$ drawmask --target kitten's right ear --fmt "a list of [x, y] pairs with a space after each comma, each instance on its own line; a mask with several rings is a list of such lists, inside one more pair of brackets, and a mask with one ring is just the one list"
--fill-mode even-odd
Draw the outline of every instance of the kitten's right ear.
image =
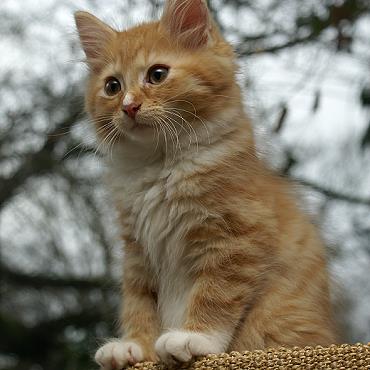
[[116, 31], [114, 30], [96, 17], [87, 12], [81, 11], [77, 11], [74, 15], [75, 21], [82, 47], [85, 53], [89, 67], [95, 68], [104, 58], [103, 54], [107, 45], [116, 35]]

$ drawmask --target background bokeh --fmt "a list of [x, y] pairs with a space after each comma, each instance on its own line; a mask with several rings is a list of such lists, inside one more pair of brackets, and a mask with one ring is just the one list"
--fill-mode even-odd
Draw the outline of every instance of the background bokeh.
[[[78, 44], [73, 21], [73, 12], [79, 9], [91, 11], [111, 25], [121, 28], [158, 15], [162, 2], [154, 0], [57, 0], [2, 0], [0, 6], [0, 349], [0, 370], [82, 370], [95, 368], [90, 358], [100, 341], [115, 334], [117, 311], [119, 303], [120, 246], [115, 225], [115, 211], [103, 184], [104, 164], [95, 149], [95, 138], [83, 109], [83, 94], [86, 69], [80, 61], [84, 57]], [[273, 167], [300, 183], [304, 207], [311, 213], [327, 242], [333, 281], [333, 301], [347, 342], [370, 341], [370, 33], [370, 1], [363, 0], [211, 0], [210, 6], [217, 20], [239, 56], [240, 70], [239, 81], [245, 92], [245, 103], [256, 129], [260, 151]]]

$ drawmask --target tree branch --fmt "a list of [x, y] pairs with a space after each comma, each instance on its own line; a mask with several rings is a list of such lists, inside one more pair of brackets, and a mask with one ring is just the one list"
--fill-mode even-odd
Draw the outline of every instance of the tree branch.
[[354, 196], [347, 194], [341, 193], [331, 189], [326, 188], [320, 185], [314, 183], [307, 180], [296, 178], [294, 180], [305, 186], [310, 188], [316, 191], [321, 193], [327, 197], [331, 199], [335, 199], [341, 201], [368, 206], [370, 206], [370, 198], [366, 198]]
[[26, 157], [23, 163], [11, 177], [7, 178], [0, 178], [0, 209], [13, 197], [21, 186], [31, 177], [38, 176], [44, 173], [51, 171], [54, 166], [58, 164], [58, 162], [53, 155], [53, 151], [57, 143], [60, 139], [76, 122], [81, 115], [82, 111], [82, 107], [75, 104], [73, 98], [70, 105], [70, 113], [67, 118], [66, 118], [57, 124], [55, 129], [48, 135], [44, 144], [40, 150]]
[[12, 285], [25, 287], [39, 289], [45, 288], [62, 289], [72, 288], [80, 290], [91, 290], [98, 289], [106, 291], [113, 290], [115, 284], [111, 279], [104, 277], [86, 279], [82, 279], [71, 277], [59, 277], [47, 276], [40, 274], [28, 274], [12, 270], [8, 267], [2, 264], [0, 267], [0, 271], [2, 280], [10, 282]]

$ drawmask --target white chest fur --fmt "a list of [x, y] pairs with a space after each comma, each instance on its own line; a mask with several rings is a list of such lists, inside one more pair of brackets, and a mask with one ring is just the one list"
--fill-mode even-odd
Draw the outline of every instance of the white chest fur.
[[176, 179], [179, 175], [179, 169], [172, 167], [167, 169], [161, 160], [152, 159], [145, 165], [121, 157], [119, 161], [114, 158], [114, 164], [111, 170], [110, 183], [116, 202], [126, 215], [123, 226], [142, 247], [151, 271], [155, 274], [154, 278], [158, 285], [158, 304], [163, 327], [170, 328], [180, 328], [192, 284], [189, 276], [181, 261], [184, 246], [182, 237], [193, 224], [195, 220], [187, 216], [189, 209], [185, 209], [183, 204], [178, 203], [173, 196], [176, 192]]
[[116, 148], [112, 160], [110, 183], [116, 201], [126, 216], [123, 226], [133, 239], [139, 242], [144, 251], [145, 259], [149, 264], [148, 268], [155, 273], [154, 278], [158, 285], [158, 304], [163, 327], [168, 328], [180, 328], [193, 283], [183, 259], [184, 247], [184, 236], [195, 225], [200, 224], [209, 216], [208, 211], [190, 199], [199, 194], [199, 185], [188, 180], [193, 175], [220, 162], [230, 152], [232, 145], [225, 140], [220, 140], [212, 145], [201, 145], [193, 150], [189, 150], [183, 155], [182, 159], [171, 165], [166, 164], [158, 155], [153, 155], [153, 149], [139, 151], [137, 147], [124, 146]]

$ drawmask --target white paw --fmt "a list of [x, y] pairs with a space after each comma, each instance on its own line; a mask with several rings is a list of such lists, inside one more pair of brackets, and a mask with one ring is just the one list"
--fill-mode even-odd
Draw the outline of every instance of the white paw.
[[195, 356], [202, 356], [204, 355], [222, 353], [226, 349], [222, 342], [216, 336], [204, 334], [203, 333], [180, 331], [171, 331], [160, 336], [155, 345], [156, 352], [162, 361], [166, 363], [171, 363], [175, 360], [183, 362], [188, 362]]
[[143, 360], [143, 355], [141, 347], [137, 344], [133, 342], [128, 342], [116, 340], [107, 343], [97, 350], [95, 357], [95, 361], [100, 365], [102, 369], [107, 370], [119, 370], [123, 368], [128, 365], [132, 365]]

